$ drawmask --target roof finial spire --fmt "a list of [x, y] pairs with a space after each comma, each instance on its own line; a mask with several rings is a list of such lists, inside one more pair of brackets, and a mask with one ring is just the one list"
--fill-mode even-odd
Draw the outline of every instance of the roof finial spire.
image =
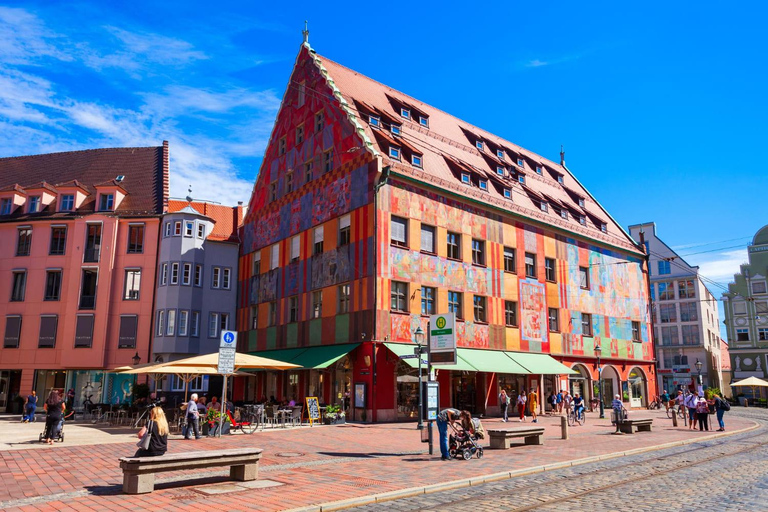
[[565, 154], [562, 143], [561, 145], [560, 158], [560, 165], [564, 167], [565, 165]]
[[307, 20], [305, 20], [305, 27], [302, 33], [304, 41], [303, 41], [305, 45], [309, 45], [308, 40], [309, 35], [308, 24]]
[[190, 203], [193, 202], [193, 199], [191, 195], [192, 191], [192, 186], [193, 185], [189, 184], [188, 189], [188, 194], [185, 199]]

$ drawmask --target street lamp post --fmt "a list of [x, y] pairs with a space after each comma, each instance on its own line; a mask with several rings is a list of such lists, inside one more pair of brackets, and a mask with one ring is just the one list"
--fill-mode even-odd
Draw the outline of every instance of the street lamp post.
[[[134, 366], [138, 366], [141, 360], [141, 358], [138, 353], [138, 351], [137, 350], [135, 354], [132, 358], [133, 367]], [[131, 396], [132, 401], [135, 401], [135, 388], [137, 384], [137, 375], [134, 375], [134, 379], [132, 393], [132, 398]]]
[[597, 355], [597, 359], [599, 379], [599, 401], [600, 419], [605, 419], [604, 412], [603, 389], [602, 373], [601, 360], [601, 346], [599, 343], [595, 345], [594, 349]]
[[418, 413], [418, 422], [417, 429], [422, 430], [423, 428], [422, 410], [423, 406], [422, 387], [422, 352], [423, 348], [422, 343], [423, 343], [424, 333], [420, 326], [414, 331], [414, 340], [417, 346], [414, 350], [418, 359]]
[[701, 361], [697, 359], [695, 365], [697, 369], [698, 375], [698, 384], [699, 386], [703, 386], [701, 371], [703, 365]]

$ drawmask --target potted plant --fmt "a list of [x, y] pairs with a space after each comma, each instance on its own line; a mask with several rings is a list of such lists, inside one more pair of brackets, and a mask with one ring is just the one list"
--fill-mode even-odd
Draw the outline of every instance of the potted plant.
[[329, 405], [326, 409], [323, 420], [325, 424], [329, 425], [336, 424], [341, 424], [345, 423], [345, 412], [341, 410], [341, 407], [337, 405]]
[[[221, 416], [220, 412], [213, 409], [208, 409], [207, 412], [206, 417], [209, 427], [210, 435], [215, 436], [217, 433], [219, 422]], [[229, 434], [231, 426], [230, 424], [228, 415], [224, 415], [222, 426], [222, 435]]]

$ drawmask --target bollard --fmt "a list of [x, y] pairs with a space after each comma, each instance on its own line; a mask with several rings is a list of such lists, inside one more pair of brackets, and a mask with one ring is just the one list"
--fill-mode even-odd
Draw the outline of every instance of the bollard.
[[567, 440], [569, 437], [568, 432], [568, 428], [567, 417], [565, 416], [561, 416], [561, 436], [563, 440]]
[[673, 411], [672, 419], [673, 425], [674, 427], [678, 427], [678, 421], [677, 414]]

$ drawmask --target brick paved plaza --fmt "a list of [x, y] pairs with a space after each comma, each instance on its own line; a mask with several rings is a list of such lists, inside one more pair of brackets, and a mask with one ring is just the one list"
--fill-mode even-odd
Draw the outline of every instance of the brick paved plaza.
[[[197, 510], [216, 503], [217, 508], [232, 510], [275, 510], [297, 508], [399, 490], [512, 471], [678, 442], [688, 442], [721, 434], [714, 432], [704, 433], [673, 427], [662, 411], [634, 411], [634, 417], [655, 417], [654, 432], [614, 437], [608, 420], [598, 420], [595, 414], [589, 414], [587, 426], [571, 428], [568, 441], [560, 440], [560, 417], [542, 417], [540, 424], [546, 428], [544, 446], [518, 446], [506, 451], [487, 451], [481, 460], [441, 462], [438, 456], [429, 456], [412, 424], [358, 425], [268, 430], [250, 435], [234, 435], [223, 438], [189, 441], [171, 439], [168, 452], [244, 447], [259, 447], [265, 449], [258, 482], [229, 482], [226, 471], [197, 470], [159, 475], [155, 493], [127, 497], [121, 493], [121, 473], [116, 459], [135, 451], [133, 438], [126, 442], [126, 430], [117, 430], [120, 442], [72, 445], [67, 443], [46, 447], [3, 449], [0, 453], [0, 510], [104, 510], [151, 509]], [[0, 424], [0, 437], [5, 443], [12, 432], [20, 444], [36, 437], [43, 425], [20, 425], [7, 416]], [[733, 413], [727, 416], [729, 431], [753, 428], [756, 422]], [[67, 434], [74, 439], [80, 439], [94, 428], [67, 425]], [[488, 428], [503, 426], [497, 419], [486, 419], [483, 424]], [[92, 436], [104, 440], [108, 432]]]

